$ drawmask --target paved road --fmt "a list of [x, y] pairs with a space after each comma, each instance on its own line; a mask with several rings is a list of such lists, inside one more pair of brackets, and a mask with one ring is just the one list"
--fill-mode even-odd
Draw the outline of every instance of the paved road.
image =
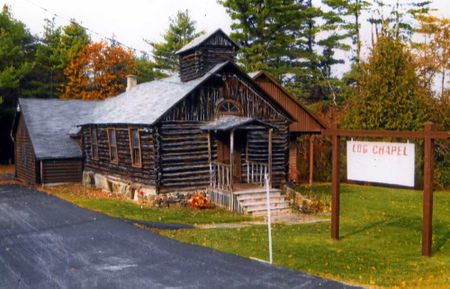
[[283, 268], [269, 265], [206, 248], [180, 243], [135, 227], [123, 221], [85, 210], [57, 198], [32, 190], [10, 185], [2, 185], [0, 189], [0, 288], [109, 288], [293, 288], [350, 288], [349, 286], [296, 272]]

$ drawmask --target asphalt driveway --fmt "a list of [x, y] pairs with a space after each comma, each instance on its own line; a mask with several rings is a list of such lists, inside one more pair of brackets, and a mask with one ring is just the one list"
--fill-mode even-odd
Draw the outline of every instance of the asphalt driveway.
[[309, 288], [353, 288], [353, 287], [311, 276], [301, 273], [201, 247], [184, 244], [138, 228], [120, 220], [82, 209], [55, 197], [13, 185], [1, 185], [0, 190], [0, 288], [134, 288]]

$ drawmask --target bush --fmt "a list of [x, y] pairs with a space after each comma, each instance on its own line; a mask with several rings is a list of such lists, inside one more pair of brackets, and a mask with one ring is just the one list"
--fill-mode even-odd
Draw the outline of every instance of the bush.
[[196, 193], [189, 198], [188, 203], [192, 208], [199, 209], [208, 209], [213, 207], [214, 206], [212, 202], [212, 201], [206, 199], [206, 198], [205, 194], [200, 193]]

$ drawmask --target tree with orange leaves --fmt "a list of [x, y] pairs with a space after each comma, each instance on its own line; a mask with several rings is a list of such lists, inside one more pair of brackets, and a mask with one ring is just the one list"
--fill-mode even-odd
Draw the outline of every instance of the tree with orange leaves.
[[103, 42], [95, 42], [88, 45], [81, 50], [75, 58], [71, 59], [69, 65], [65, 68], [64, 73], [67, 78], [68, 82], [63, 89], [61, 98], [70, 99], [97, 100], [113, 96], [125, 91], [126, 81], [126, 75], [130, 74], [135, 72], [135, 60], [131, 51], [125, 51], [122, 47], [108, 44]]
[[[422, 36], [422, 41], [413, 44], [417, 55], [416, 61], [419, 69], [418, 74], [426, 87], [432, 90], [434, 84], [440, 83], [440, 91], [436, 92], [436, 96], [437, 96], [444, 100], [449, 98], [448, 76], [450, 69], [450, 18], [441, 18], [431, 15], [427, 15], [420, 18], [420, 27], [417, 32], [419, 32]], [[439, 81], [436, 80], [439, 76]]]

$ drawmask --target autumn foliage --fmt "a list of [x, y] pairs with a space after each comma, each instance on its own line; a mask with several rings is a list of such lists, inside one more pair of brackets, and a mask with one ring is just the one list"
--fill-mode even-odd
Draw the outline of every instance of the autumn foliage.
[[213, 207], [213, 203], [207, 199], [205, 195], [200, 193], [198, 193], [193, 195], [192, 195], [188, 201], [188, 203], [192, 208], [199, 209], [206, 209], [211, 208]]
[[122, 47], [110, 45], [104, 42], [96, 42], [88, 45], [79, 52], [76, 58], [71, 59], [69, 65], [65, 68], [64, 73], [68, 81], [63, 89], [62, 98], [71, 99], [96, 100], [113, 96], [125, 91], [126, 77], [129, 74], [134, 73], [135, 69], [135, 61], [132, 52], [124, 50]]

